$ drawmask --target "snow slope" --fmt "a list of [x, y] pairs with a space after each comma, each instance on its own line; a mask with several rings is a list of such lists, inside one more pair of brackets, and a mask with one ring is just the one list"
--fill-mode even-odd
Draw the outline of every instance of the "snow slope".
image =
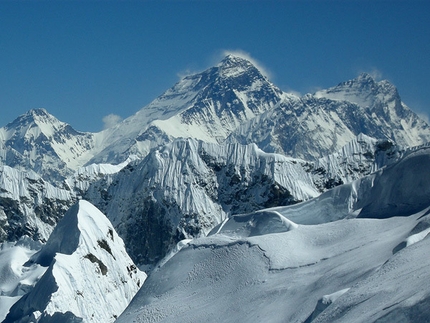
[[29, 293], [25, 294], [18, 302], [14, 304], [4, 322], [62, 322], [113, 322], [127, 305], [146, 278], [146, 274], [138, 270], [126, 253], [122, 239], [118, 236], [107, 218], [97, 209], [87, 201], [81, 200], [69, 210], [57, 226], [47, 242], [39, 252], [35, 254], [27, 264], [31, 265], [38, 264], [47, 268], [44, 274]]
[[217, 65], [202, 72], [185, 77], [159, 97], [133, 115], [111, 129], [106, 130], [99, 134], [102, 150], [90, 161], [97, 163], [103, 162], [116, 163], [122, 162], [131, 154], [144, 157], [151, 149], [170, 142], [175, 138], [193, 138], [212, 143], [222, 142], [234, 130], [241, 124], [270, 109], [282, 100], [291, 96], [284, 93], [275, 86], [248, 60], [232, 55], [228, 55]]
[[[263, 322], [304, 322], [312, 314], [319, 298], [350, 288], [348, 292], [340, 297], [329, 306], [335, 309], [337, 303], [355, 291], [361, 282], [371, 279], [373, 289], [380, 292], [381, 304], [378, 310], [393, 305], [405, 295], [413, 295], [417, 284], [421, 284], [420, 295], [407, 301], [412, 305], [430, 291], [428, 285], [423, 284], [430, 276], [424, 268], [429, 265], [427, 258], [410, 258], [408, 247], [400, 252], [407, 255], [401, 268], [385, 264], [387, 260], [395, 261], [397, 254], [393, 256], [393, 249], [406, 238], [413, 227], [420, 223], [418, 219], [424, 212], [405, 218], [344, 220], [312, 226], [302, 225], [285, 232], [232, 238], [231, 231], [224, 235], [222, 230], [215, 235], [193, 241], [152, 274], [117, 322]], [[420, 276], [412, 286], [401, 285], [404, 289], [397, 299], [383, 293], [383, 289], [394, 289], [400, 273], [411, 276], [418, 267]], [[372, 279], [373, 276], [382, 276], [388, 266], [392, 269], [389, 279]], [[357, 306], [357, 313], [361, 311], [356, 298], [350, 301], [344, 311]], [[355, 322], [373, 322], [355, 313]], [[415, 244], [423, 256], [428, 246]]]
[[[208, 237], [193, 240], [152, 273], [124, 313], [119, 318], [117, 322], [278, 322], [427, 322], [430, 318], [427, 304], [430, 293], [430, 285], [426, 283], [430, 277], [428, 252], [430, 220], [429, 176], [422, 174], [430, 165], [430, 149], [424, 148], [406, 155], [400, 161], [358, 181], [337, 187], [312, 200], [288, 207], [270, 209], [240, 216], [231, 217], [214, 229]], [[312, 216], [320, 216], [311, 224]]]
[[[376, 82], [368, 75], [362, 75], [356, 79], [343, 83], [334, 89], [318, 92], [314, 95], [308, 94], [298, 99], [285, 100], [272, 109], [265, 112], [237, 128], [229, 137], [229, 142], [239, 142], [245, 144], [253, 142], [266, 152], [275, 152], [308, 160], [314, 160], [337, 151], [361, 133], [374, 138], [392, 141], [403, 147], [417, 146], [428, 142], [430, 138], [430, 127], [403, 103], [395, 87], [387, 81]], [[331, 95], [332, 91], [336, 91], [336, 95]]]
[[89, 200], [106, 214], [125, 241], [129, 252], [133, 259], [140, 264], [156, 263], [172, 247], [181, 239], [196, 237], [207, 233], [230, 214], [242, 213], [270, 206], [291, 204], [317, 196], [319, 192], [313, 183], [312, 175], [303, 168], [304, 161], [288, 158], [281, 155], [264, 153], [254, 145], [233, 145], [212, 144], [192, 139], [177, 139], [172, 143], [151, 152], [144, 160], [130, 165], [111, 178], [102, 180], [91, 185], [84, 197]]
[[41, 247], [41, 244], [33, 241], [27, 237], [23, 237], [18, 242], [7, 242], [0, 244], [0, 322], [3, 322], [11, 306], [25, 294], [29, 292], [38, 280], [47, 269], [37, 264], [30, 266], [23, 266]]

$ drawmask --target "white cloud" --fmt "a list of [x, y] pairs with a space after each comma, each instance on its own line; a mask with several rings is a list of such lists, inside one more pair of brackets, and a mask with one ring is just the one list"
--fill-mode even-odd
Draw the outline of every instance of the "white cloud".
[[110, 128], [114, 126], [123, 120], [122, 119], [119, 115], [111, 114], [110, 114], [108, 115], [103, 117], [102, 122], [103, 120], [104, 125], [104, 129]]
[[287, 86], [288, 87], [283, 87], [282, 90], [287, 93], [294, 95], [298, 97], [302, 97], [303, 94], [302, 93]]
[[369, 73], [368, 71], [369, 75], [371, 75], [373, 79], [377, 80], [381, 80], [383, 76], [382, 72], [379, 70], [375, 68], [373, 68]]
[[361, 69], [363, 68], [358, 69], [358, 73], [356, 74], [366, 73], [370, 75], [375, 81], [379, 81], [383, 79], [383, 73], [378, 68], [374, 67], [369, 67], [371, 68]]
[[187, 76], [195, 74], [202, 72], [201, 70], [195, 70], [188, 68], [186, 69], [181, 71], [177, 73], [177, 76], [180, 80]]
[[422, 119], [428, 124], [430, 124], [429, 116], [428, 113], [423, 112], [419, 111], [418, 113], [417, 111], [417, 115]]

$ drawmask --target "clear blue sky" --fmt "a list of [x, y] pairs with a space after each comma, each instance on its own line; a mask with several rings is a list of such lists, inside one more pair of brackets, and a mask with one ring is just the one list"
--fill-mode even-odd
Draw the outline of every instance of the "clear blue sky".
[[266, 1], [22, 1], [0, 1], [0, 127], [5, 125], [30, 109], [44, 107], [53, 115], [80, 131], [100, 131], [103, 127], [103, 117], [110, 114], [128, 117], [176, 83], [181, 75], [202, 70], [217, 63], [225, 50], [240, 50], [249, 54], [270, 71], [272, 81], [283, 90], [293, 90], [303, 94], [331, 86], [352, 78], [365, 71], [389, 80], [397, 86], [404, 102], [417, 112], [430, 114], [430, 1]]

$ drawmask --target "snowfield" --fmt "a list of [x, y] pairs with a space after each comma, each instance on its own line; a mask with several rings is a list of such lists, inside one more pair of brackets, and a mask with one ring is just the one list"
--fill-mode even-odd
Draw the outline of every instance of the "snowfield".
[[[232, 217], [215, 228], [209, 236], [193, 240], [151, 274], [139, 292], [117, 322], [359, 322], [428, 322], [430, 315], [428, 304], [430, 293], [429, 249], [430, 207], [430, 177], [422, 172], [430, 166], [430, 149], [422, 149], [411, 153], [398, 162], [372, 175], [329, 191], [322, 196], [301, 204]], [[316, 213], [317, 221], [310, 221]], [[287, 215], [293, 215], [295, 224]], [[345, 202], [352, 198], [352, 203]]]

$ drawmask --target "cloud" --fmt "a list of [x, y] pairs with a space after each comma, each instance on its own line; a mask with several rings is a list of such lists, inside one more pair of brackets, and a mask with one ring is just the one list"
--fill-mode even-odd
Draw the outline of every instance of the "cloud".
[[219, 55], [223, 57], [221, 59], [228, 55], [232, 55], [237, 56], [250, 61], [253, 65], [257, 67], [263, 75], [270, 79], [273, 77], [273, 73], [269, 70], [263, 64], [253, 57], [247, 52], [240, 49], [232, 50], [231, 50], [226, 49], [221, 51], [221, 55]]
[[373, 79], [377, 80], [381, 80], [383, 76], [382, 72], [379, 70], [375, 68], [373, 68], [369, 73], [368, 71], [369, 75], [371, 75]]
[[359, 69], [357, 74], [366, 73], [370, 75], [375, 81], [379, 81], [383, 79], [383, 73], [378, 68], [374, 67], [369, 67], [371, 68], [363, 69], [364, 68]]
[[429, 116], [428, 113], [420, 111], [416, 113], [418, 114], [417, 115], [422, 119], [428, 124], [430, 124]]
[[109, 115], [103, 117], [102, 122], [103, 120], [104, 125], [104, 129], [106, 129], [110, 128], [114, 126], [120, 122], [122, 121], [122, 117], [121, 117], [118, 115], [113, 114], [109, 114]]
[[187, 76], [195, 74], [202, 72], [202, 70], [195, 70], [188, 68], [186, 69], [181, 71], [177, 73], [177, 76], [180, 80]]
[[286, 93], [294, 95], [298, 97], [302, 97], [303, 94], [302, 93], [287, 86], [285, 87], [283, 87], [282, 90]]

